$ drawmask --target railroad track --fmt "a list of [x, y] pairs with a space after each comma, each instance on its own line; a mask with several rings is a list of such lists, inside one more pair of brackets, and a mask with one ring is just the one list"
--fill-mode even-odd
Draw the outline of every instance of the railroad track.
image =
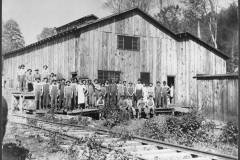
[[[111, 134], [117, 134], [109, 130], [93, 127], [88, 127], [81, 125], [70, 124], [50, 121], [28, 116], [16, 115], [12, 115], [17, 119], [11, 122], [43, 130], [57, 134], [71, 139], [78, 140], [85, 137], [89, 137], [97, 134], [98, 138], [102, 138], [103, 142], [102, 146], [109, 151], [113, 149], [118, 150], [126, 151], [134, 157], [134, 159], [149, 160], [179, 160], [183, 159], [192, 160], [237, 160], [237, 157], [230, 156], [222, 154], [219, 154], [203, 151], [188, 147], [172, 144], [152, 139], [137, 136], [133, 136], [131, 140], [122, 140], [119, 138], [113, 138]], [[31, 125], [27, 124], [27, 120], [32, 120], [38, 123], [36, 125]], [[109, 144], [116, 144], [116, 146], [109, 148]], [[121, 144], [120, 147], [117, 144]]]

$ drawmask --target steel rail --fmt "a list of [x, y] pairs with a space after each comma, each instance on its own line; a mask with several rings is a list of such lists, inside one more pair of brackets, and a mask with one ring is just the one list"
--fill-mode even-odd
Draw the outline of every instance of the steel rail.
[[[149, 144], [153, 144], [157, 146], [161, 146], [168, 147], [174, 149], [178, 151], [186, 151], [198, 156], [200, 155], [203, 156], [214, 157], [213, 160], [217, 159], [232, 160], [238, 160], [238, 157], [226, 155], [224, 154], [214, 153], [206, 151], [203, 151], [196, 149], [180, 145], [173, 144], [162, 141], [149, 138], [140, 137], [140, 136], [133, 135], [132, 138], [137, 140], [143, 143]], [[93, 130], [99, 132], [110, 133], [114, 134], [118, 134], [119, 133], [115, 132], [105, 129], [96, 127], [97, 128], [87, 126], [71, 124], [66, 123], [54, 122], [49, 121], [36, 118], [29, 117], [18, 115], [12, 115], [15, 116], [24, 118], [28, 118], [44, 122], [54, 124], [70, 126], [78, 128], [85, 128]]]

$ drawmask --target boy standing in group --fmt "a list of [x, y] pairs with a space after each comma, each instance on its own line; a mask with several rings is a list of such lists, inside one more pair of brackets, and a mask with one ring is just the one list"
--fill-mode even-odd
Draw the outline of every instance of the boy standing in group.
[[60, 92], [59, 89], [59, 87], [56, 80], [51, 81], [53, 82], [51, 86], [50, 85], [50, 90], [51, 104], [51, 113], [53, 114], [55, 109], [57, 106], [57, 99]]
[[36, 83], [34, 85], [35, 101], [35, 105], [37, 110], [39, 110], [41, 103], [41, 96], [43, 91], [43, 87], [41, 81], [40, 83], [40, 78], [36, 78]]
[[163, 99], [163, 108], [167, 108], [167, 101], [168, 97], [169, 87], [170, 86], [166, 85], [166, 81], [163, 81], [162, 93]]
[[70, 87], [70, 82], [69, 79], [66, 83], [66, 86], [64, 88], [64, 93], [65, 103], [65, 107], [67, 110], [68, 112], [70, 110], [71, 104], [71, 100], [73, 96], [73, 90], [71, 86]]
[[43, 90], [42, 94], [43, 100], [43, 108], [46, 109], [48, 108], [49, 104], [49, 90], [50, 86], [48, 82], [48, 78], [46, 76], [44, 79], [43, 86]]

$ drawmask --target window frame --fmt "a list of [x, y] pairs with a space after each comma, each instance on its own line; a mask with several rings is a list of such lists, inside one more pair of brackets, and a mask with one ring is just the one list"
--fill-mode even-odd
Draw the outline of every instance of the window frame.
[[106, 70], [98, 70], [98, 80], [102, 82], [100, 83], [105, 83], [106, 80], [108, 80], [108, 81], [113, 79], [114, 78], [116, 80], [120, 80], [120, 77], [121, 71]]
[[[122, 50], [138, 51], [140, 51], [140, 37], [134, 36], [121, 35], [117, 35], [117, 49]], [[125, 38], [131, 38], [131, 47], [130, 49], [125, 47]]]

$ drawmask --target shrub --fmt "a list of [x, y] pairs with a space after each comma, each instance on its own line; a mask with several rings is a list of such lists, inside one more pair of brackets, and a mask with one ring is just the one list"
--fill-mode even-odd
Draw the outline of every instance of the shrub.
[[110, 110], [106, 112], [105, 117], [106, 118], [104, 123], [103, 125], [107, 127], [111, 128], [121, 123], [123, 123], [129, 120], [129, 117], [125, 114], [127, 113], [123, 113], [122, 111], [116, 109], [114, 110]]
[[160, 140], [164, 140], [166, 137], [167, 130], [166, 121], [165, 117], [161, 116], [156, 117], [151, 119], [146, 120], [143, 127], [141, 134], [142, 136], [146, 136], [146, 137]]
[[228, 143], [236, 145], [238, 144], [238, 127], [236, 123], [232, 122], [228, 122], [223, 128], [223, 132], [222, 133], [219, 137], [219, 141], [224, 143]]

